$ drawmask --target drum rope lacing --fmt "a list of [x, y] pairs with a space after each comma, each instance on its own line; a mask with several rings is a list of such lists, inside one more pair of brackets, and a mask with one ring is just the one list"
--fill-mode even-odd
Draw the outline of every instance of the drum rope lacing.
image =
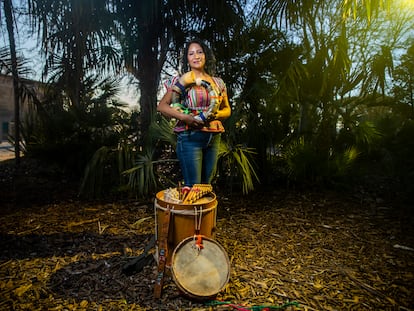
[[195, 241], [194, 247], [199, 251], [205, 247], [202, 244], [202, 237], [200, 233], [202, 220], [203, 207], [201, 205], [198, 211], [196, 206], [194, 206], [195, 226], [194, 243]]
[[[193, 215], [196, 213], [198, 213], [198, 211], [190, 210], [191, 209], [186, 210], [186, 209], [181, 210], [177, 209], [172, 209], [171, 212], [172, 214], [185, 215]], [[210, 207], [205, 209], [201, 209], [201, 213], [205, 213], [209, 212], [217, 207], [217, 202]], [[167, 209], [161, 206], [156, 202], [154, 205], [155, 210], [157, 208], [164, 211]]]

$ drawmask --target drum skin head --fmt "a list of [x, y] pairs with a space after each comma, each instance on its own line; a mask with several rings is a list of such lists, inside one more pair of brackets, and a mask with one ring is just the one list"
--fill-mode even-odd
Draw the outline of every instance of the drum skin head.
[[185, 293], [190, 297], [202, 299], [214, 296], [220, 292], [225, 287], [228, 282], [230, 273], [230, 266], [227, 254], [223, 247], [213, 240], [203, 236], [203, 248], [199, 250], [196, 246], [194, 238], [190, 237], [182, 241], [175, 249], [173, 253], [171, 269], [176, 285]]

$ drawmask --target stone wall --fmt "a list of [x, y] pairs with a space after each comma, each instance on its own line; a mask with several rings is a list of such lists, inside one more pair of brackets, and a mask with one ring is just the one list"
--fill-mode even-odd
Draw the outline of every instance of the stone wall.
[[[8, 135], [13, 133], [14, 129], [14, 103], [13, 84], [13, 80], [11, 76], [7, 75], [0, 74], [0, 142], [7, 141]], [[39, 83], [35, 81], [27, 80], [23, 80], [23, 82], [26, 86], [35, 87], [39, 85]], [[26, 112], [27, 114], [27, 102], [23, 102], [20, 106], [21, 117], [23, 117]]]
[[0, 142], [8, 139], [7, 138], [8, 132], [13, 122], [14, 116], [14, 111], [13, 88], [12, 79], [10, 76], [0, 75]]

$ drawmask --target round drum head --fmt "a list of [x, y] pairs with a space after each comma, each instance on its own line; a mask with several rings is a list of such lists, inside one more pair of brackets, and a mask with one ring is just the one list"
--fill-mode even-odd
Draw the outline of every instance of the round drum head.
[[230, 266], [227, 254], [223, 247], [213, 240], [203, 236], [203, 248], [199, 250], [196, 246], [193, 236], [182, 241], [175, 249], [173, 253], [171, 269], [175, 282], [180, 289], [190, 296], [197, 298], [206, 298], [214, 296], [222, 290], [228, 282], [230, 273]]

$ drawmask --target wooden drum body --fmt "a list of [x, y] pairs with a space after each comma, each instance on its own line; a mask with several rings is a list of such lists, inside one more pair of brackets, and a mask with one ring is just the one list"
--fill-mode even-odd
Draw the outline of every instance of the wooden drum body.
[[171, 216], [168, 235], [168, 249], [166, 261], [167, 268], [171, 266], [172, 253], [179, 243], [181, 243], [186, 238], [194, 236], [197, 226], [199, 226], [199, 234], [209, 238], [214, 238], [216, 229], [217, 207], [217, 200], [215, 194], [211, 193], [199, 199], [194, 204], [180, 204], [168, 202], [164, 200], [164, 191], [161, 191], [156, 194], [155, 205], [155, 212], [156, 236], [157, 240], [161, 234], [161, 230], [167, 208], [171, 209]]

